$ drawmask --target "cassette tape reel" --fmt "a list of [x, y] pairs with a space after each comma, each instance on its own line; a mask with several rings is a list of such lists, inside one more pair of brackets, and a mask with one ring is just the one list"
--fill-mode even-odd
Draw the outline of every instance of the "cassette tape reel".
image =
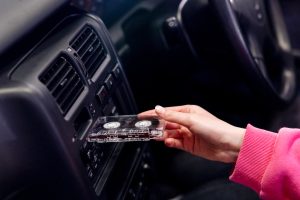
[[139, 141], [148, 141], [152, 139], [163, 137], [163, 133], [165, 125], [165, 122], [162, 120], [152, 116], [143, 116], [142, 118], [135, 115], [123, 115], [121, 116], [106, 116], [98, 118], [94, 126], [90, 132], [87, 138], [88, 142], [96, 142], [100, 143], [113, 142], [118, 142]]

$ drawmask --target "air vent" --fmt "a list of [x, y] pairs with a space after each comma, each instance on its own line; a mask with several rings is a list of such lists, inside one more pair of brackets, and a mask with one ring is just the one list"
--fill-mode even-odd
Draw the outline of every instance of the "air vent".
[[100, 39], [98, 35], [90, 26], [86, 26], [80, 33], [71, 43], [71, 47], [76, 50], [82, 61], [85, 67], [87, 72], [90, 77], [93, 76], [93, 75], [106, 58], [107, 54], [103, 44]]
[[82, 81], [72, 65], [64, 56], [59, 56], [53, 63], [40, 77], [40, 81], [47, 87], [55, 99], [60, 108], [62, 113], [65, 114], [70, 108], [83, 90], [84, 86]]

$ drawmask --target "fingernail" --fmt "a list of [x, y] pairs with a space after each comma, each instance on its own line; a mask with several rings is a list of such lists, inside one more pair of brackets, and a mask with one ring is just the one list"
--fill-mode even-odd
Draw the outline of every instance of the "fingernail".
[[155, 105], [155, 111], [159, 114], [163, 114], [165, 112], [165, 108], [164, 108], [161, 106], [157, 105], [156, 107]]

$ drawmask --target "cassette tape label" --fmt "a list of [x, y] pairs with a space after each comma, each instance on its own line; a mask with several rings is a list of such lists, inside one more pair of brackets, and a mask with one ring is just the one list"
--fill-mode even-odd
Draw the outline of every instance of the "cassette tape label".
[[106, 116], [98, 118], [94, 126], [87, 136], [87, 140], [90, 142], [104, 143], [109, 142], [118, 142], [141, 141], [150, 141], [148, 140], [159, 138], [163, 136], [164, 126], [165, 128], [165, 123], [163, 120], [156, 118], [152, 116], [146, 117], [148, 116], [143, 116], [143, 118], [140, 118], [136, 115], [124, 115], [122, 116]]

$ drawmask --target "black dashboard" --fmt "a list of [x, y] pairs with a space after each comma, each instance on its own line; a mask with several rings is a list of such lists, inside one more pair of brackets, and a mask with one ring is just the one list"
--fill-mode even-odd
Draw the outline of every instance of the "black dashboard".
[[[23, 1], [6, 1], [0, 4], [8, 5], [9, 9], [17, 8], [19, 13], [1, 12], [1, 16], [7, 14], [8, 18], [2, 18], [0, 26], [8, 28], [1, 28], [1, 64], [1, 73], [0, 102], [1, 112], [0, 157], [1, 161], [0, 170], [0, 199], [130, 199], [143, 198], [149, 191], [148, 177], [151, 177], [151, 159], [148, 146], [137, 142], [125, 144], [117, 143], [99, 144], [86, 142], [85, 138], [99, 116], [107, 115], [136, 114], [137, 108], [121, 64], [112, 45], [107, 29], [101, 20], [96, 16], [70, 6], [68, 1], [55, 1], [49, 0], [42, 3], [31, 1], [31, 5], [23, 6]], [[17, 19], [19, 25], [26, 24], [26, 28], [6, 24], [11, 19]], [[28, 8], [32, 8], [28, 15]], [[43, 12], [44, 17], [40, 17]]]
[[131, 8], [138, 4], [142, 0], [104, 0], [91, 1], [89, 0], [72, 0], [72, 3], [76, 6], [81, 8], [100, 17], [103, 21], [105, 21], [106, 26], [109, 27], [125, 14]]

